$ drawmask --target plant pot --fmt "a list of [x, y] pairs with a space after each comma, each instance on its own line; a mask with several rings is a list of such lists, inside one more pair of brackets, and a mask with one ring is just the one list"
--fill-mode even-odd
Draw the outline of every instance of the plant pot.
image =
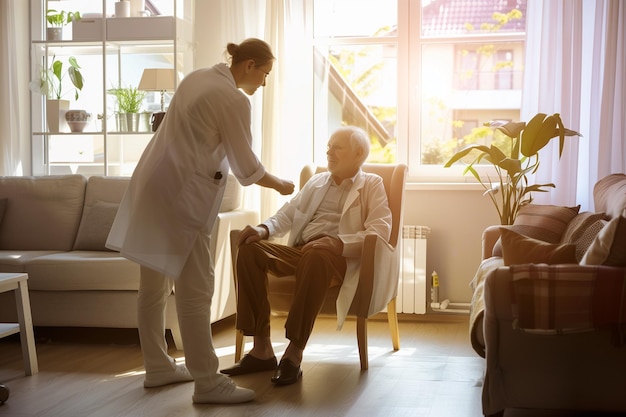
[[115, 113], [115, 131], [118, 132], [125, 132], [127, 131], [126, 118], [126, 114], [124, 113]]
[[66, 112], [69, 110], [69, 100], [48, 99], [46, 102], [46, 119], [49, 132], [54, 133], [63, 132], [67, 132], [68, 128], [65, 117]]
[[47, 40], [51, 41], [58, 40], [62, 40], [63, 38], [63, 28], [59, 27], [48, 27], [47, 30]]
[[126, 121], [126, 131], [131, 132], [137, 132], [139, 131], [139, 127], [140, 115], [139, 113], [125, 113]]
[[151, 122], [152, 113], [148, 112], [147, 112], [140, 113], [139, 131], [144, 132], [150, 132], [151, 130]]

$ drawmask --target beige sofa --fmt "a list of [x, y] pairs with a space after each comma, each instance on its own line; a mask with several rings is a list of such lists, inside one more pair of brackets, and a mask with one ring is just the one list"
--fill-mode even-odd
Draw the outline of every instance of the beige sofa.
[[[138, 265], [105, 248], [104, 244], [119, 203], [129, 183], [129, 178], [96, 176], [65, 175], [34, 177], [0, 177], [0, 272], [26, 272], [29, 276], [28, 282], [33, 322], [35, 326], [137, 328], [136, 303], [139, 280], [139, 269]], [[231, 270], [229, 233], [231, 228], [239, 228], [259, 222], [257, 213], [241, 209], [241, 187], [231, 174], [228, 179], [227, 191], [212, 235], [211, 250], [215, 265], [216, 284], [211, 313], [213, 322], [235, 313], [235, 295]], [[182, 348], [173, 293], [168, 300], [166, 327], [170, 330], [176, 347]], [[12, 293], [2, 293], [0, 297], [0, 322], [16, 321], [16, 309]]]
[[[578, 212], [579, 207], [542, 206], [538, 209], [550, 214], [528, 222], [522, 221], [510, 228], [524, 236], [516, 242], [504, 241], [505, 237], [499, 226], [488, 227], [483, 234], [483, 260], [472, 283], [474, 291], [470, 317], [470, 340], [476, 352], [486, 358], [485, 379], [483, 389], [483, 411], [485, 415], [502, 415], [507, 408], [575, 411], [587, 415], [602, 412], [626, 413], [626, 217], [626, 174], [614, 174], [599, 180], [594, 189], [595, 212]], [[574, 260], [550, 262], [550, 253], [569, 251]], [[503, 262], [506, 257], [541, 257], [540, 262]], [[556, 233], [551, 242], [535, 242], [542, 235], [549, 235], [542, 227], [550, 228]], [[533, 248], [539, 248], [539, 255], [531, 255]], [[527, 236], [535, 234], [535, 241]]]

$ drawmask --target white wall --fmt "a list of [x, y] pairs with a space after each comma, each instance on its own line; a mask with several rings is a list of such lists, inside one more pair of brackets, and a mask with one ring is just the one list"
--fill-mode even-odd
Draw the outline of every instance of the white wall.
[[222, 39], [220, 20], [221, 12], [220, 0], [195, 0], [195, 17], [194, 32], [195, 48], [194, 64], [196, 68], [201, 68], [210, 67], [225, 60], [223, 54], [226, 44]]
[[487, 225], [499, 224], [498, 216], [489, 198], [482, 195], [482, 190], [464, 190], [457, 187], [442, 186], [441, 189], [429, 189], [407, 190], [405, 199], [404, 225], [423, 225], [432, 228], [427, 243], [427, 279], [435, 269], [440, 277], [439, 295], [441, 300], [448, 298], [453, 302], [470, 302], [472, 293], [469, 285], [481, 260], [481, 246], [482, 232]]

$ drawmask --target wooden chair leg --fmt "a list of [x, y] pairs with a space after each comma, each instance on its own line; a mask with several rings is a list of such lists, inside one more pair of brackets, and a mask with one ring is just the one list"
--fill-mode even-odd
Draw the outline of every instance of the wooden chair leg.
[[362, 317], [357, 317], [357, 338], [359, 353], [360, 358], [361, 370], [368, 370], [368, 358], [367, 325], [367, 319]]
[[242, 331], [240, 330], [236, 330], [235, 352], [235, 359], [234, 357], [235, 362], [238, 362], [241, 358], [243, 354], [243, 351], [245, 343], [245, 337]]
[[396, 302], [396, 298], [393, 298], [388, 304], [387, 308], [388, 316], [388, 320], [390, 329], [393, 348], [396, 351], [400, 349], [400, 341], [398, 320], [397, 315]]

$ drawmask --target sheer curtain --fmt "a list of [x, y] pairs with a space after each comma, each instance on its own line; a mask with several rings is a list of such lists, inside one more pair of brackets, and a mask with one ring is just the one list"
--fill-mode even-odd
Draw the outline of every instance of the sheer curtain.
[[[267, 80], [267, 86], [251, 97], [252, 103], [254, 148], [267, 170], [280, 177], [293, 180], [297, 188], [299, 180], [299, 171], [303, 165], [312, 161], [312, 143], [311, 110], [312, 96], [310, 85], [312, 74], [312, 68], [309, 45], [311, 41], [306, 41], [306, 29], [304, 8], [302, 0], [222, 0], [221, 9], [223, 45], [229, 42], [239, 42], [248, 37], [257, 37], [265, 40], [270, 44], [277, 59]], [[273, 190], [252, 186], [245, 189], [244, 207], [260, 211], [261, 220], [273, 214], [291, 196], [281, 196]]]
[[558, 155], [558, 139], [541, 151], [541, 165], [535, 179], [537, 183], [555, 183], [558, 187], [547, 193], [535, 193], [535, 202], [540, 204], [581, 205], [581, 210], [593, 210], [592, 187], [598, 179], [613, 172], [626, 172], [625, 138], [623, 133], [626, 127], [623, 117], [625, 109], [625, 60], [626, 36], [624, 32], [625, 6], [621, 0], [529, 0], [527, 12], [527, 47], [522, 117], [527, 120], [538, 112], [547, 113], [560, 113], [566, 127], [583, 133], [583, 138], [567, 137], [565, 149], [560, 161]]
[[0, 77], [0, 175], [26, 175], [31, 173], [30, 140], [29, 59], [29, 2], [20, 0], [1, 0], [0, 5], [0, 61], [3, 65]]

